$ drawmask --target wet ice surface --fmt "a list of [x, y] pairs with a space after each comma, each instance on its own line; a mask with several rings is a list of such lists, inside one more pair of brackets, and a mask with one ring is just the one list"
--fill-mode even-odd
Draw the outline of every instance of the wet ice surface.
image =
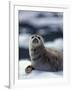
[[22, 60], [20, 61], [19, 62], [19, 79], [41, 79], [54, 78], [62, 78], [63, 76], [63, 72], [62, 71], [58, 72], [47, 72], [43, 71], [33, 70], [30, 74], [26, 74], [25, 72], [25, 68], [29, 65], [31, 64], [31, 62], [27, 60]]

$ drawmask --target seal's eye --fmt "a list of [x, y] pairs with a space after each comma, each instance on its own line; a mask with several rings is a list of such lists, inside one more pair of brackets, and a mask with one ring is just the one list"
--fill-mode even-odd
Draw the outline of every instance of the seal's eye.
[[39, 41], [40, 39], [40, 37], [38, 36]]
[[34, 37], [35, 36], [32, 36], [32, 40]]

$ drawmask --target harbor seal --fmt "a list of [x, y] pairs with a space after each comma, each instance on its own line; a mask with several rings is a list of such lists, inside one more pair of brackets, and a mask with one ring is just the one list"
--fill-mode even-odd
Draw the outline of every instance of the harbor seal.
[[26, 73], [30, 73], [33, 69], [37, 70], [46, 71], [53, 72], [62, 71], [63, 69], [63, 53], [52, 48], [46, 48], [44, 45], [44, 41], [41, 35], [33, 34], [35, 35], [32, 35], [29, 39], [29, 53], [31, 61], [31, 65], [27, 66], [25, 70]]

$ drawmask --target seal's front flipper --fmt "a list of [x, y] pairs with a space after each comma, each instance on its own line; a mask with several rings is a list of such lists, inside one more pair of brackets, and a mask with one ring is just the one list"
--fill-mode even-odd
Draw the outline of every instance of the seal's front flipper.
[[34, 68], [33, 69], [32, 65], [30, 65], [26, 67], [25, 72], [27, 73], [31, 73], [31, 72]]

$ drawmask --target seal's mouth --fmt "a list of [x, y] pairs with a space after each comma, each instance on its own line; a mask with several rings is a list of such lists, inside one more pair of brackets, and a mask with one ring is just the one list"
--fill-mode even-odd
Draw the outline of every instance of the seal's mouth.
[[38, 39], [36, 38], [34, 38], [32, 42], [32, 43], [36, 43], [34, 44], [38, 43]]

